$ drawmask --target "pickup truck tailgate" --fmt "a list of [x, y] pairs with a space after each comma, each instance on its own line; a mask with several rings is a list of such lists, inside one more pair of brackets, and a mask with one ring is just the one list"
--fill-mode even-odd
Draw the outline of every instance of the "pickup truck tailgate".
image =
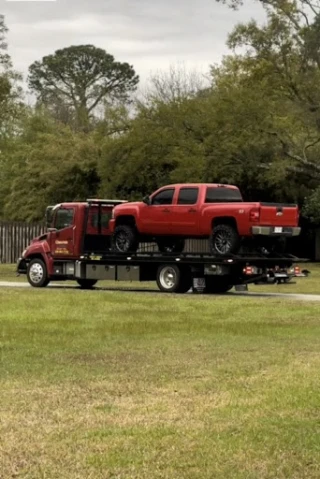
[[261, 225], [266, 226], [298, 226], [299, 216], [298, 206], [294, 204], [268, 203], [260, 203], [260, 217], [259, 221]]

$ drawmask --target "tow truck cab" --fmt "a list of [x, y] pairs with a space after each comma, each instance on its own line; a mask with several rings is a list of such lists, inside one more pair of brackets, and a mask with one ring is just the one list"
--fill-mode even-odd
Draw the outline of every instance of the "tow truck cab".
[[[111, 234], [109, 227], [112, 211], [115, 206], [124, 202], [123, 200], [103, 200], [89, 199], [85, 202], [68, 202], [47, 207], [45, 216], [47, 232], [33, 239], [28, 247], [23, 251], [22, 256], [18, 261], [17, 272], [23, 274], [27, 274], [29, 264], [36, 258], [44, 263], [47, 275], [50, 280], [59, 279], [68, 279], [68, 275], [74, 277], [74, 268], [75, 260], [79, 259], [81, 255], [96, 251], [105, 252], [110, 249]], [[39, 276], [40, 272], [38, 265], [33, 272], [36, 280]]]

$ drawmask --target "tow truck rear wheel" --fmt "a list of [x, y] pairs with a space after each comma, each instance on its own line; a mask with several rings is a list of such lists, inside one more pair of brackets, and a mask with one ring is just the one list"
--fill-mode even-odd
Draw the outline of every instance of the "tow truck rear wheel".
[[78, 279], [76, 280], [81, 289], [92, 289], [93, 287], [97, 282], [97, 280], [87, 279]]
[[192, 278], [190, 270], [187, 268], [181, 268], [175, 264], [160, 265], [157, 271], [156, 281], [160, 291], [170, 293], [185, 293], [191, 288], [192, 284]]
[[30, 261], [27, 268], [27, 278], [30, 285], [34, 287], [46, 287], [50, 281], [48, 277], [47, 268], [43, 260], [38, 258], [35, 258]]
[[210, 277], [206, 276], [206, 282], [205, 293], [214, 294], [222, 294], [227, 292], [231, 290], [233, 286], [228, 279], [229, 278], [215, 277]]

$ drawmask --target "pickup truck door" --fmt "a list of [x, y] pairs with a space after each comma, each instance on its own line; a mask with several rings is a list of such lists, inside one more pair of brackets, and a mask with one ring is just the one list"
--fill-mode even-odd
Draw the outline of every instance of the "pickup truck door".
[[74, 222], [75, 218], [75, 209], [71, 207], [61, 207], [55, 212], [54, 223], [53, 225], [56, 230], [50, 232], [50, 245], [51, 253], [54, 258], [65, 258], [73, 255], [74, 253], [75, 226]]
[[199, 187], [181, 187], [178, 192], [176, 201], [172, 207], [171, 221], [172, 223], [172, 235], [197, 235], [199, 232], [199, 208], [198, 204], [199, 192]]
[[143, 234], [166, 235], [171, 234], [171, 227], [172, 205], [175, 188], [164, 188], [153, 196], [151, 198], [151, 204], [142, 206], [140, 213], [140, 221], [141, 225], [140, 230]]

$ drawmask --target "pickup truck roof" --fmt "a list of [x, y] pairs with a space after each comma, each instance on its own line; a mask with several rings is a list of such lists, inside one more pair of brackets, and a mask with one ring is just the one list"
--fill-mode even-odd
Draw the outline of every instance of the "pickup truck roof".
[[175, 184], [171, 184], [163, 186], [158, 189], [159, 190], [163, 188], [179, 188], [184, 187], [182, 188], [193, 187], [223, 187], [231, 189], [239, 189], [237, 186], [229, 184], [209, 183], [179, 183]]

